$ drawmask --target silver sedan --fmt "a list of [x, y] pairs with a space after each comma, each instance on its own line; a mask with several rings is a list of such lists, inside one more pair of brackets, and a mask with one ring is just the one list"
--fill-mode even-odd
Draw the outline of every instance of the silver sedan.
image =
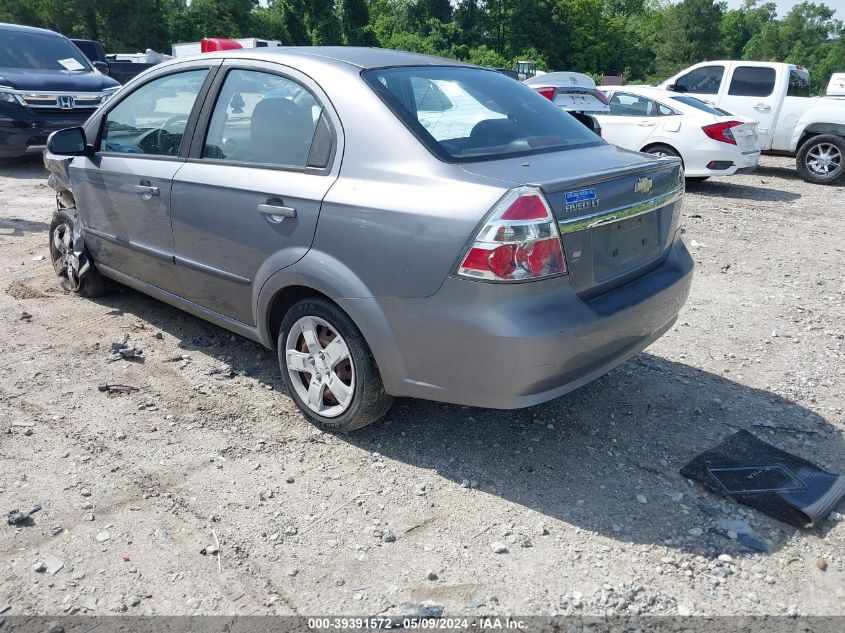
[[671, 327], [688, 294], [693, 263], [679, 236], [684, 177], [680, 163], [612, 147], [533, 90], [496, 72], [449, 60], [387, 50], [309, 47], [228, 51], [162, 64], [135, 78], [81, 127], [53, 134], [45, 158], [60, 201], [49, 232], [54, 269], [67, 289], [91, 297], [106, 290], [106, 279], [130, 286], [278, 351], [286, 391], [310, 420], [328, 430], [353, 430], [374, 421], [387, 411], [394, 397], [413, 397], [490, 408], [524, 408], [558, 397], [606, 373], [654, 341]]

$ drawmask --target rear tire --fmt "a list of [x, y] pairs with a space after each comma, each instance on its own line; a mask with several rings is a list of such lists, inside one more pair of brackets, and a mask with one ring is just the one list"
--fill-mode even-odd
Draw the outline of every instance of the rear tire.
[[348, 432], [375, 422], [389, 410], [394, 399], [385, 392], [376, 362], [362, 334], [348, 316], [336, 305], [325, 299], [316, 297], [302, 300], [291, 307], [283, 317], [278, 338], [278, 356], [283, 379], [290, 396], [308, 420], [323, 430], [331, 432]]
[[681, 158], [680, 154], [673, 148], [669, 146], [661, 144], [657, 144], [646, 148], [643, 152], [662, 157], [674, 157]]
[[55, 212], [49, 230], [49, 245], [51, 261], [62, 286], [66, 291], [74, 293], [86, 298], [95, 298], [103, 295], [106, 291], [105, 281], [96, 269], [94, 264], [84, 244], [74, 236], [78, 233], [75, 229], [77, 220], [75, 210], [67, 210], [63, 209]]
[[834, 183], [840, 179], [845, 171], [845, 138], [831, 134], [823, 134], [812, 137], [801, 146], [796, 157], [796, 169], [803, 180], [810, 183], [826, 185]]

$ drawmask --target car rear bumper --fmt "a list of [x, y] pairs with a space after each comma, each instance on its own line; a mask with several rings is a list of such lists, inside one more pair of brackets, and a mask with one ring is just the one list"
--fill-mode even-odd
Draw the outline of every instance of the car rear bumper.
[[359, 324], [375, 355], [388, 393], [480, 407], [508, 409], [532, 406], [558, 397], [603, 375], [652, 343], [671, 327], [688, 295], [692, 277], [693, 262], [683, 243], [677, 239], [659, 266], [631, 282], [590, 299], [583, 299], [571, 289], [566, 277], [519, 284], [493, 284], [449, 278], [435, 295], [422, 299], [353, 299], [340, 303]]
[[[734, 146], [710, 140], [704, 147], [698, 148], [684, 156], [686, 175], [690, 177], [721, 176], [733, 175], [739, 173], [748, 173], [757, 169], [761, 153], [758, 151], [744, 153]], [[714, 163], [717, 168], [711, 168]]]

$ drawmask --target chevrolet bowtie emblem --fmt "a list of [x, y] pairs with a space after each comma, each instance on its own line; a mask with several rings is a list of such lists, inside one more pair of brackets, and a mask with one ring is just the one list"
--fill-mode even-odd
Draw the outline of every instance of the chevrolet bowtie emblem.
[[644, 194], [649, 192], [652, 188], [653, 184], [653, 179], [646, 177], [642, 177], [637, 180], [635, 187], [635, 192]]

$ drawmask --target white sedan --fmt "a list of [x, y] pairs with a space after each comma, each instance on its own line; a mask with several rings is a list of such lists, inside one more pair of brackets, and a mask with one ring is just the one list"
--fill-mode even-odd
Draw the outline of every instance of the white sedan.
[[649, 87], [629, 86], [599, 88], [608, 96], [609, 113], [595, 115], [601, 124], [603, 139], [623, 148], [664, 156], [677, 156], [683, 160], [686, 176], [693, 180], [703, 180], [709, 177], [753, 171], [758, 165], [760, 153], [756, 122], [715, 108], [691, 96]]

